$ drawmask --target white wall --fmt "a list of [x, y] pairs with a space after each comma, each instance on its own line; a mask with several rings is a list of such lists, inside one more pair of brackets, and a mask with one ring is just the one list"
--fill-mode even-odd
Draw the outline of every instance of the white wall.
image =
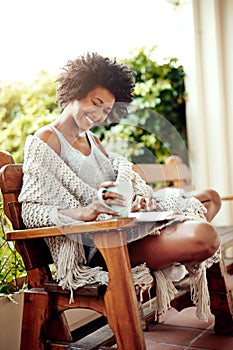
[[[187, 114], [189, 149], [192, 163], [193, 181], [196, 188], [212, 187], [218, 190], [222, 196], [233, 194], [233, 100], [231, 96], [233, 89], [233, 42], [232, 38], [233, 28], [233, 0], [193, 0], [193, 37], [189, 37], [193, 42], [193, 55], [186, 67], [187, 77], [187, 81], [186, 86], [189, 98], [187, 104]], [[220, 224], [224, 224], [233, 223], [233, 203], [224, 203], [223, 208], [215, 221]]]

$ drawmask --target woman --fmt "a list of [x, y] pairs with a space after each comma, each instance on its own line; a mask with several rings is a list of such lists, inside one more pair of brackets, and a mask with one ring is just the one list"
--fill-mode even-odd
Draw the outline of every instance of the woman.
[[[112, 153], [108, 154], [97, 137], [89, 130], [108, 121], [117, 121], [127, 113], [126, 105], [133, 100], [134, 81], [132, 72], [126, 66], [96, 54], [88, 54], [68, 63], [58, 79], [57, 102], [64, 110], [53, 123], [38, 130], [34, 136], [29, 136], [25, 145], [24, 178], [22, 190], [19, 199], [22, 203], [22, 214], [25, 225], [31, 227], [62, 225], [79, 221], [90, 221], [107, 219], [120, 214], [101, 205], [97, 196], [97, 190], [101, 187], [106, 188], [103, 197], [107, 204], [122, 205], [123, 196], [106, 190], [110, 186], [114, 186], [118, 181], [129, 180], [133, 183], [134, 197], [131, 211], [146, 210], [177, 210], [177, 205], [171, 204], [178, 195], [170, 191], [168, 195], [163, 193], [153, 194], [151, 189], [132, 169], [132, 164], [123, 157]], [[162, 270], [168, 278], [168, 267], [176, 263], [184, 264], [191, 269], [193, 265], [200, 267], [206, 261], [215, 254], [219, 246], [219, 238], [216, 231], [206, 220], [210, 221], [217, 213], [221, 204], [218, 194], [211, 189], [192, 197], [183, 194], [179, 196], [179, 208], [185, 214], [182, 220], [174, 218], [165, 222], [145, 225], [143, 229], [129, 231], [127, 237], [129, 254], [132, 267], [145, 263], [150, 270]], [[63, 287], [73, 289], [90, 282], [103, 281], [103, 275], [99, 266], [105, 266], [89, 235], [84, 235], [81, 240], [79, 237], [46, 239], [57, 268], [57, 277]]]

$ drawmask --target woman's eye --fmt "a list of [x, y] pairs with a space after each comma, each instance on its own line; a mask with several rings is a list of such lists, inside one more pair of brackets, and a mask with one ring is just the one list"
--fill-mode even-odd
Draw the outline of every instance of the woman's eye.
[[99, 106], [100, 108], [100, 105], [93, 101], [92, 100], [93, 105], [98, 108]]

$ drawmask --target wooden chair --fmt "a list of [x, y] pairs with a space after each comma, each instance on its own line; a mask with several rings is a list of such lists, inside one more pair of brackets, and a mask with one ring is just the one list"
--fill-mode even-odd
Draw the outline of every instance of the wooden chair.
[[[5, 152], [0, 152], [0, 185], [2, 193], [5, 214], [11, 221], [14, 231], [7, 233], [7, 239], [15, 241], [16, 247], [23, 258], [28, 278], [28, 289], [24, 295], [24, 305], [21, 344], [21, 350], [68, 349], [91, 349], [87, 339], [81, 340], [75, 343], [64, 316], [64, 310], [80, 307], [93, 309], [105, 316], [115, 336], [115, 340], [110, 329], [101, 329], [99, 333], [95, 335], [95, 344], [91, 347], [97, 349], [101, 342], [97, 339], [105, 333], [109, 333], [110, 345], [116, 341], [119, 349], [126, 350], [132, 349], [145, 350], [145, 343], [140, 321], [137, 299], [132, 279], [128, 253], [125, 241], [124, 230], [126, 226], [134, 226], [135, 222], [131, 219], [122, 219], [68, 226], [33, 229], [25, 229], [20, 214], [21, 207], [17, 200], [22, 184], [22, 165], [15, 165], [12, 156]], [[109, 281], [108, 288], [98, 284], [91, 285], [78, 289], [74, 294], [74, 303], [69, 303], [70, 296], [68, 291], [63, 291], [53, 279], [49, 266], [52, 262], [51, 256], [43, 239], [44, 237], [86, 232], [96, 233], [94, 237], [95, 244], [101, 252], [106, 262], [109, 275]]]
[[[125, 239], [125, 228], [137, 225], [134, 219], [129, 218], [110, 220], [106, 222], [90, 223], [69, 226], [32, 229], [25, 229], [20, 214], [20, 205], [17, 200], [22, 184], [22, 165], [15, 165], [12, 156], [6, 152], [0, 152], [0, 181], [5, 213], [12, 223], [13, 231], [7, 233], [7, 239], [15, 241], [17, 249], [23, 257], [28, 277], [28, 289], [25, 293], [21, 346], [21, 350], [69, 349], [97, 349], [102, 345], [111, 345], [116, 341], [119, 349], [130, 350], [145, 349], [145, 343], [140, 321], [136, 295], [132, 280], [130, 265]], [[50, 269], [51, 257], [43, 238], [47, 237], [84, 232], [93, 232], [95, 243], [105, 259], [109, 274], [109, 284], [107, 288], [97, 284], [80, 288], [75, 292], [74, 303], [69, 304], [70, 293], [61, 289], [53, 279]], [[214, 292], [214, 296], [221, 295], [217, 301], [212, 297], [212, 310], [216, 317], [215, 328], [216, 332], [229, 333], [233, 332], [232, 311], [232, 303], [226, 278], [226, 267], [221, 263], [209, 268], [208, 275], [210, 286], [210, 293]], [[106, 317], [110, 326], [103, 326], [99, 331], [95, 332], [94, 338], [89, 335], [76, 341], [68, 326], [64, 311], [76, 307], [89, 308], [97, 311]], [[175, 299], [172, 305], [178, 309], [191, 305], [185, 292], [180, 299]], [[108, 344], [101, 341], [105, 332], [109, 341]], [[149, 309], [147, 321], [152, 320], [153, 312]], [[157, 172], [158, 165], [152, 171]], [[175, 177], [176, 182], [180, 180]]]

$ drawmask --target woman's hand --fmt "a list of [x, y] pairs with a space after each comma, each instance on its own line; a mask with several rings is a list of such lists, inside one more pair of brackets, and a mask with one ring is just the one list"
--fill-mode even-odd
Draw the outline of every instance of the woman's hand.
[[[108, 206], [114, 205], [123, 207], [125, 206], [124, 202], [126, 198], [120, 194], [110, 191], [108, 191], [108, 188], [117, 186], [117, 182], [108, 181], [101, 184], [100, 188], [105, 188], [106, 190], [102, 192], [102, 197]], [[87, 207], [89, 207], [92, 214], [92, 220], [91, 218], [92, 221], [94, 216], [95, 217], [94, 219], [100, 214], [102, 213], [116, 216], [120, 216], [121, 214], [106, 207], [102, 205], [98, 199], [97, 195], [92, 203]]]
[[[122, 215], [121, 214], [103, 206], [98, 199], [98, 196], [96, 195], [91, 204], [85, 207], [74, 208], [59, 210], [62, 214], [67, 215], [71, 217], [76, 220], [87, 221], [92, 221], [96, 219], [100, 213], [118, 216]], [[125, 197], [117, 193], [109, 191], [108, 190], [109, 187], [113, 187], [117, 185], [117, 183], [112, 181], [108, 181], [101, 184], [100, 188], [104, 188], [107, 190], [103, 192], [102, 197], [107, 205], [115, 205], [124, 207]]]
[[132, 204], [131, 212], [142, 211], [155, 211], [162, 210], [162, 208], [157, 204], [155, 199], [153, 198], [143, 198], [142, 196], [138, 195], [137, 195], [134, 200]]

